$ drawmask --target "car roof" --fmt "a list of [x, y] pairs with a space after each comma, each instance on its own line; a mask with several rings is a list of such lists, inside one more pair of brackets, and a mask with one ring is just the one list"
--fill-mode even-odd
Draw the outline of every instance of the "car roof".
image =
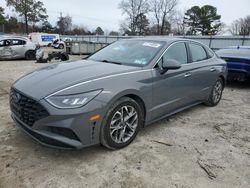
[[29, 40], [27, 37], [21, 36], [7, 35], [2, 35], [1, 37], [0, 35], [0, 40], [10, 39], [14, 39], [27, 40], [25, 41]]
[[225, 57], [240, 58], [250, 59], [250, 49], [245, 48], [243, 49], [244, 48], [240, 49], [234, 49], [231, 48], [227, 49], [223, 49], [216, 51], [216, 54], [221, 57]]
[[250, 46], [230, 46], [227, 48], [232, 49], [250, 49]]
[[170, 43], [178, 41], [183, 41], [196, 42], [201, 44], [203, 44], [199, 42], [194, 40], [182, 38], [183, 37], [175, 37], [163, 36], [165, 37], [161, 36], [147, 36], [145, 37], [136, 37], [128, 39], [130, 40], [143, 40], [141, 41], [146, 40], [154, 41], [165, 42]]

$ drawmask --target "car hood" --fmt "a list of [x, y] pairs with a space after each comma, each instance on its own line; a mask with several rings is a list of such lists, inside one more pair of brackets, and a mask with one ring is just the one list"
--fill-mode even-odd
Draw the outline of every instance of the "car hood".
[[[22, 77], [13, 84], [13, 87], [19, 91], [37, 100], [39, 100], [53, 93], [70, 86], [83, 82], [88, 81], [99, 78], [121, 73], [133, 71], [137, 70], [141, 70], [141, 67], [137, 67], [121, 65], [93, 61], [87, 60], [79, 60], [81, 61], [70, 62], [55, 64], [38, 69]], [[86, 90], [82, 92], [87, 92]]]

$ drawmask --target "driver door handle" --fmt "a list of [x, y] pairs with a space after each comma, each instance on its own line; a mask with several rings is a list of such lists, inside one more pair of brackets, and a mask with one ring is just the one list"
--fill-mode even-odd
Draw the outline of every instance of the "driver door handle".
[[213, 66], [210, 70], [212, 72], [214, 72], [216, 70]]
[[183, 76], [186, 78], [191, 76], [191, 74], [192, 73], [188, 72]]

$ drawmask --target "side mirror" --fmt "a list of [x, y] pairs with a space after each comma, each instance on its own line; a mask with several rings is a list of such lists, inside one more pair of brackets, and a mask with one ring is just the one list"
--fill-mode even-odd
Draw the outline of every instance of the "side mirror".
[[167, 60], [163, 60], [162, 67], [165, 71], [166, 70], [172, 69], [173, 70], [181, 68], [181, 63], [173, 59], [169, 59]]

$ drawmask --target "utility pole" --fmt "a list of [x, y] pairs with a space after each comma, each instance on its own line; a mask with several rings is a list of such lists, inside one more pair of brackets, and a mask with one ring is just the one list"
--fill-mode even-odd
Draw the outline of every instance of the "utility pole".
[[60, 15], [59, 20], [60, 33], [62, 36], [63, 32], [63, 21], [62, 12], [59, 12]]

